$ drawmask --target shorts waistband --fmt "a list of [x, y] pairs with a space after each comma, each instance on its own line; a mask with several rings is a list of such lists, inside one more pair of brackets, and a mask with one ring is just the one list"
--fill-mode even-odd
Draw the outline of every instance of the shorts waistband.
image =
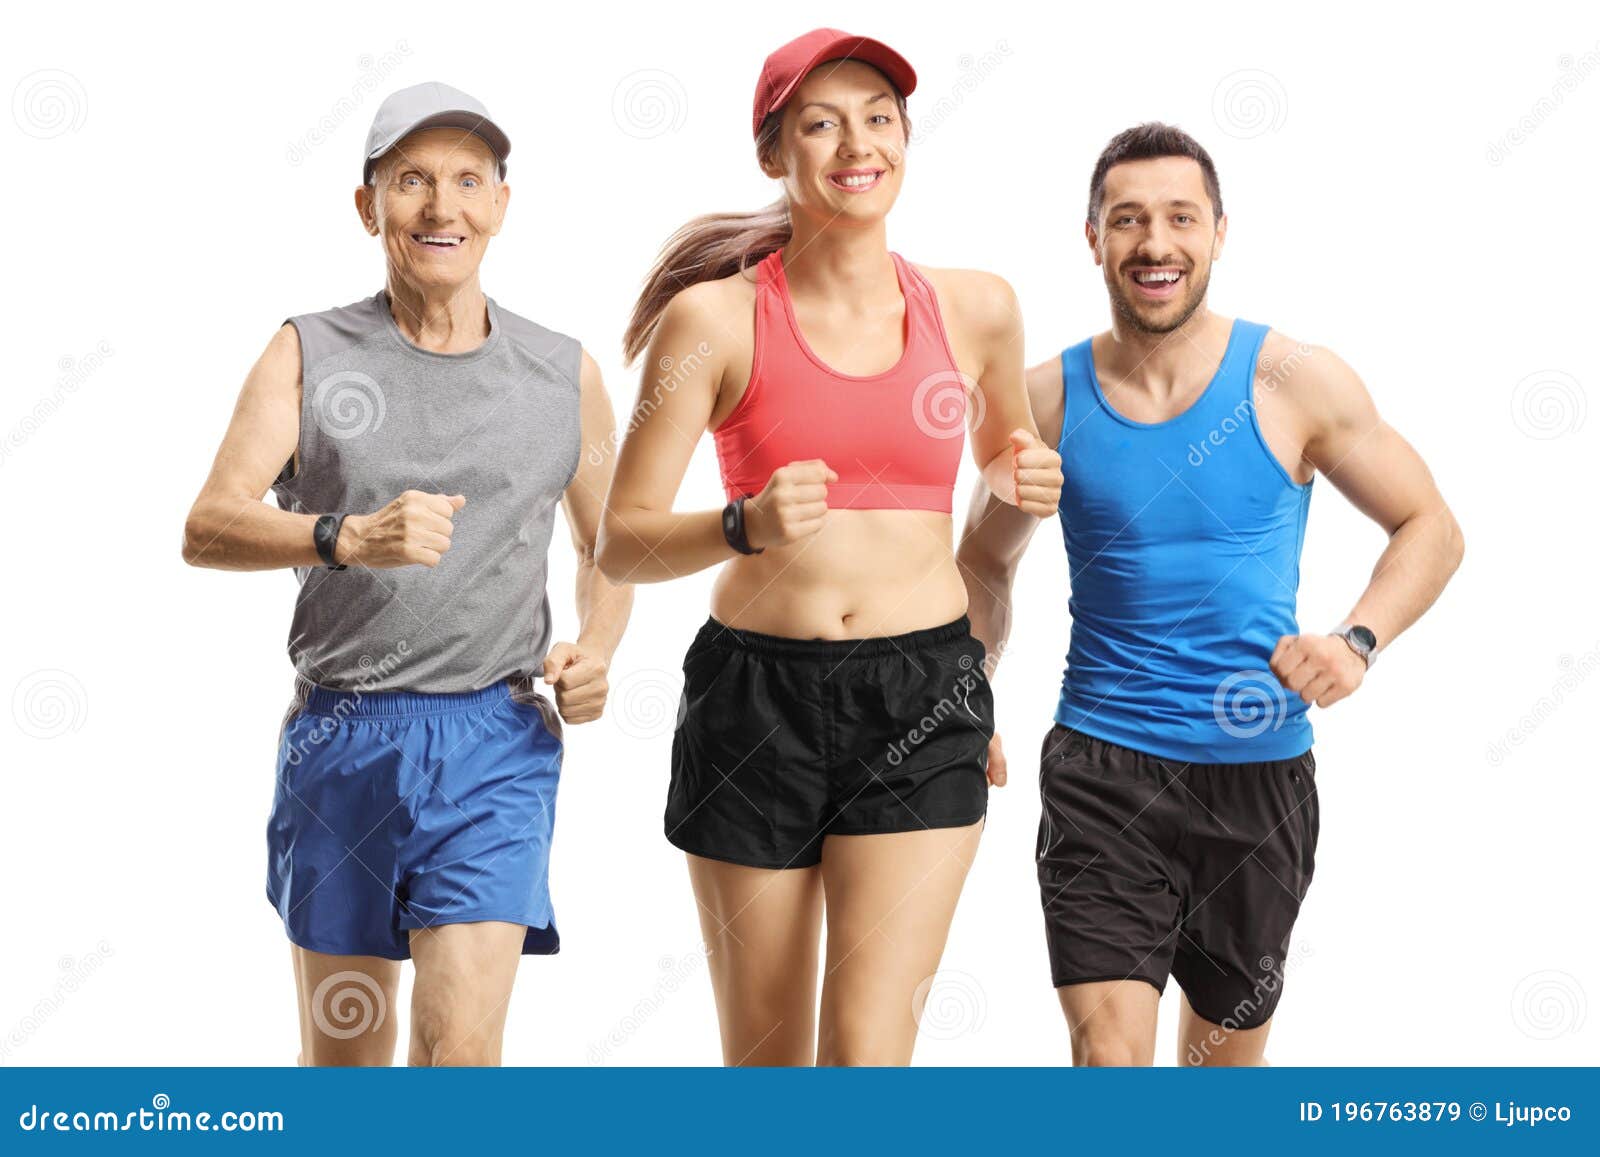
[[382, 691], [340, 690], [315, 684], [297, 674], [295, 686], [295, 702], [308, 713], [343, 718], [393, 718], [427, 716], [469, 711], [493, 705], [511, 697], [512, 691], [510, 681], [503, 679], [479, 690], [456, 693], [433, 693], [402, 691]]
[[950, 623], [896, 635], [834, 640], [797, 638], [767, 634], [730, 627], [710, 616], [698, 633], [690, 649], [713, 647], [729, 650], [743, 650], [785, 658], [828, 661], [834, 663], [928, 649], [970, 637], [970, 618], [965, 614]]

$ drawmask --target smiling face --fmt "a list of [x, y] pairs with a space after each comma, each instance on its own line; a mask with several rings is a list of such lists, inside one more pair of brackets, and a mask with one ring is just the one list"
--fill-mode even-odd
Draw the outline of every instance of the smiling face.
[[783, 108], [775, 147], [762, 158], [766, 175], [783, 180], [792, 213], [806, 213], [827, 223], [880, 221], [893, 204], [901, 187], [907, 131], [902, 101], [886, 77], [873, 67], [851, 59], [825, 62], [807, 74]]
[[1114, 310], [1122, 320], [1147, 333], [1167, 333], [1181, 327], [1204, 302], [1213, 261], [1220, 255], [1226, 231], [1226, 218], [1215, 218], [1200, 164], [1186, 157], [1157, 157], [1117, 163], [1105, 173], [1104, 194], [1097, 221], [1089, 222], [1087, 234], [1097, 264], [1101, 265]]
[[497, 159], [483, 139], [457, 128], [430, 128], [411, 134], [378, 160], [371, 185], [357, 190], [357, 205], [369, 233], [382, 239], [392, 275], [421, 290], [454, 289], [474, 279], [490, 238], [500, 230], [511, 188], [497, 180]]

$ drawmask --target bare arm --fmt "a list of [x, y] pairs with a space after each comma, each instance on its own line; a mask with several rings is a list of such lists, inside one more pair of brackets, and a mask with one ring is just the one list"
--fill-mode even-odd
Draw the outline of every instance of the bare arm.
[[596, 566], [596, 549], [604, 508], [614, 469], [615, 420], [598, 365], [585, 350], [580, 361], [580, 457], [577, 471], [563, 494], [562, 506], [578, 561], [575, 598], [580, 627], [576, 642], [558, 642], [550, 648], [543, 663], [543, 678], [553, 689], [558, 711], [565, 722], [577, 724], [600, 718], [608, 697], [608, 667], [627, 623], [632, 604], [632, 587], [610, 581]]
[[[1408, 628], [1434, 603], [1461, 562], [1464, 552], [1463, 534], [1419, 453], [1397, 432], [1383, 421], [1361, 379], [1334, 354], [1317, 348], [1294, 373], [1291, 402], [1309, 421], [1305, 458], [1362, 512], [1383, 528], [1390, 539], [1346, 621], [1371, 628], [1381, 650]], [[1305, 635], [1282, 640], [1273, 656], [1273, 669], [1287, 687], [1321, 706], [1327, 707], [1359, 687], [1366, 665], [1338, 638]]]
[[[313, 528], [319, 513], [286, 512], [262, 499], [298, 446], [302, 385], [298, 333], [287, 323], [276, 334], [248, 376], [211, 471], [186, 520], [182, 558], [191, 565], [243, 571], [322, 565], [313, 541]], [[375, 568], [394, 568], [411, 565], [436, 566], [450, 546], [453, 514], [465, 505], [466, 498], [408, 490], [371, 514], [347, 513], [333, 552], [337, 563]]]
[[[717, 399], [726, 359], [718, 344], [704, 342], [705, 335], [724, 332], [714, 313], [720, 307], [716, 283], [701, 283], [679, 293], [666, 308], [645, 357], [638, 402], [616, 461], [615, 478], [600, 527], [597, 555], [599, 568], [616, 582], [657, 582], [699, 571], [731, 558], [735, 554], [722, 535], [720, 510], [677, 513], [671, 509], [699, 436], [706, 428]], [[672, 378], [655, 380], [650, 368], [665, 364], [676, 368]]]
[[[984, 644], [991, 676], [1008, 639], [1011, 622], [1011, 593], [1017, 566], [1041, 519], [999, 498], [983, 479], [974, 488], [956, 555], [968, 592], [973, 635]], [[1040, 432], [1042, 444], [1058, 445], [1062, 420], [1062, 385], [1059, 359], [1053, 359], [1027, 370], [1025, 380], [1033, 426]], [[1052, 512], [1059, 501], [1059, 485], [1057, 481]]]
[[297, 332], [287, 323], [277, 331], [247, 377], [211, 471], [185, 522], [183, 560], [191, 565], [241, 571], [321, 565], [311, 538], [316, 515], [290, 513], [262, 501], [275, 478], [297, 449], [299, 431], [301, 358]]
[[603, 512], [615, 469], [615, 419], [598, 364], [585, 352], [582, 359], [581, 384], [582, 453], [576, 474], [563, 496], [563, 508], [577, 556], [576, 602], [580, 625], [578, 643], [610, 660], [619, 642], [631, 612], [633, 593], [631, 586], [612, 582], [596, 566], [596, 551]]

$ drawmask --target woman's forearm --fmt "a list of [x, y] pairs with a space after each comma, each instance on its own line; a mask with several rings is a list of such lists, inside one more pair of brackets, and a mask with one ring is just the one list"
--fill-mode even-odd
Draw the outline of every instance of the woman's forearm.
[[634, 509], [608, 512], [603, 522], [596, 558], [601, 570], [612, 582], [633, 584], [665, 581], [694, 573], [728, 560], [735, 553], [723, 536], [720, 510], [682, 513]]

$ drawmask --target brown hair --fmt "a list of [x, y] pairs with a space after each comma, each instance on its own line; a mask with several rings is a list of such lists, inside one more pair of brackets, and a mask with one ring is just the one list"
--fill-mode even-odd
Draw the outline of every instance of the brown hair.
[[[707, 214], [691, 220], [671, 235], [656, 258], [637, 300], [623, 339], [625, 359], [630, 364], [645, 351], [670, 300], [679, 292], [697, 283], [724, 278], [748, 268], [786, 245], [793, 234], [787, 198], [783, 198], [752, 212]], [[777, 161], [782, 115], [781, 109], [773, 111], [763, 122], [756, 139], [756, 154], [764, 169]], [[911, 128], [904, 95], [891, 85], [906, 140], [910, 140]]]
[[1216, 218], [1223, 216], [1222, 198], [1216, 170], [1211, 157], [1200, 143], [1180, 128], [1159, 122], [1147, 122], [1119, 132], [1105, 147], [1097, 160], [1092, 174], [1087, 219], [1090, 224], [1096, 224], [1103, 201], [1105, 178], [1109, 169], [1117, 164], [1130, 161], [1172, 156], [1193, 159], [1201, 167], [1206, 191]]

